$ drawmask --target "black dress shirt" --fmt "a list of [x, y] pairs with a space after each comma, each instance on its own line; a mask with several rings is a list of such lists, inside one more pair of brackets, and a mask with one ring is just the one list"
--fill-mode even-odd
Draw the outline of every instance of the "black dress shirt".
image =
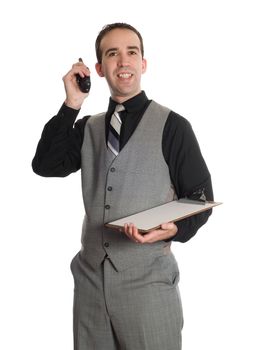
[[[165, 124], [163, 132], [162, 143], [162, 150], [164, 157], [169, 169], [169, 174], [176, 193], [178, 198], [186, 197], [195, 199], [203, 195], [209, 200], [213, 200], [213, 194], [210, 174], [203, 158], [196, 138], [189, 122], [184, 118], [176, 113], [171, 111]], [[81, 165], [81, 147], [83, 143], [85, 125], [90, 116], [86, 116], [74, 123], [79, 112], [63, 104], [57, 115], [52, 118], [44, 127], [32, 164], [34, 172], [42, 176], [51, 177], [55, 176], [59, 177], [63, 177], [80, 169]], [[142, 117], [150, 102], [143, 91], [134, 97], [123, 103], [125, 110], [121, 113], [122, 125], [120, 139], [120, 150], [126, 144], [142, 118]], [[177, 222], [178, 231], [172, 240], [185, 242], [195, 235], [196, 231], [207, 221], [212, 209]], [[105, 124], [106, 140], [108, 133], [110, 119], [117, 103], [110, 98], [108, 108], [105, 119]]]

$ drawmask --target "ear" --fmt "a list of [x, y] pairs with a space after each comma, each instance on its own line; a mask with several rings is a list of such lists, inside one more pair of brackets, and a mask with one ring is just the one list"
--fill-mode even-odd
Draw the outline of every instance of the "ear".
[[147, 66], [147, 60], [143, 58], [142, 61], [142, 74], [146, 72]]
[[102, 65], [100, 63], [96, 63], [95, 66], [96, 71], [97, 73], [100, 77], [104, 77], [104, 74], [102, 70]]

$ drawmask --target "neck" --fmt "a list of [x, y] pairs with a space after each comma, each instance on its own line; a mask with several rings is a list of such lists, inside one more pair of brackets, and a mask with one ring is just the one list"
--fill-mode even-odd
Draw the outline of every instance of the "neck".
[[141, 92], [141, 90], [136, 93], [131, 95], [122, 96], [124, 95], [111, 95], [111, 98], [116, 102], [120, 104], [124, 103], [125, 101], [129, 100], [134, 97], [140, 94]]

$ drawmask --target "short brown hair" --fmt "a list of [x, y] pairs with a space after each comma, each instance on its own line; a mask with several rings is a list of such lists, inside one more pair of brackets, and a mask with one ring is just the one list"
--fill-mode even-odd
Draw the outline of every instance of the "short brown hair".
[[143, 39], [141, 35], [136, 28], [126, 23], [113, 23], [111, 24], [105, 25], [99, 33], [96, 39], [95, 46], [96, 54], [98, 63], [101, 63], [102, 61], [102, 52], [100, 46], [102, 40], [105, 35], [109, 32], [114, 29], [119, 29], [117, 28], [123, 29], [127, 29], [132, 31], [138, 35], [140, 42], [140, 46], [141, 50], [142, 58], [144, 57], [144, 50]]

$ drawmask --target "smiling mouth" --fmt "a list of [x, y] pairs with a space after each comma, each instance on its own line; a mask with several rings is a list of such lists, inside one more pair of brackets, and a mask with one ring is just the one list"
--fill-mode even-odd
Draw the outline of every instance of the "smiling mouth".
[[118, 76], [116, 77], [123, 79], [128, 79], [132, 77], [134, 75], [130, 73], [120, 73], [116, 75]]

